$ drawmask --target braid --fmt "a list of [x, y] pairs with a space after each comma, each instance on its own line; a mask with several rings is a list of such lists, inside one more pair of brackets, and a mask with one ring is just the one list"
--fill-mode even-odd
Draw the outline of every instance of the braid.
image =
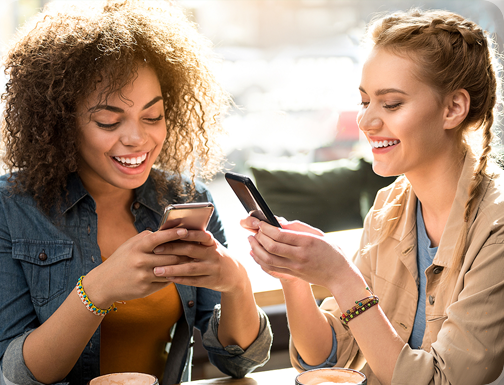
[[492, 149], [491, 144], [493, 140], [493, 134], [491, 130], [491, 127], [493, 123], [493, 115], [490, 110], [488, 119], [485, 123], [483, 135], [483, 151], [480, 156], [478, 164], [473, 176], [469, 190], [469, 199], [465, 206], [464, 216], [464, 220], [466, 223], [469, 219], [472, 203], [478, 195], [480, 185], [485, 175], [485, 172], [488, 164], [488, 160]]
[[437, 19], [432, 20], [431, 24], [426, 28], [425, 33], [437, 34], [443, 31], [448, 32], [451, 34], [460, 34], [464, 41], [469, 45], [477, 44], [481, 45], [485, 39], [482, 30], [474, 24], [467, 21], [458, 24], [456, 19], [444, 20], [440, 18], [435, 18]]

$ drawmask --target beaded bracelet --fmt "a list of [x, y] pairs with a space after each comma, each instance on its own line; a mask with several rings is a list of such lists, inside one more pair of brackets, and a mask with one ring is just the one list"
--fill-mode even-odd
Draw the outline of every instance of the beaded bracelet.
[[[379, 303], [379, 299], [376, 295], [372, 295], [354, 303], [357, 305], [348, 310], [340, 316], [340, 319], [344, 325], [347, 325], [349, 321], [361, 314], [368, 309], [375, 305]], [[368, 288], [365, 289], [369, 290]]]
[[114, 303], [106, 310], [96, 307], [91, 301], [85, 292], [83, 286], [82, 281], [85, 276], [84, 275], [79, 278], [76, 287], [77, 293], [79, 297], [89, 311], [96, 315], [103, 316], [107, 315], [111, 311], [118, 311]]

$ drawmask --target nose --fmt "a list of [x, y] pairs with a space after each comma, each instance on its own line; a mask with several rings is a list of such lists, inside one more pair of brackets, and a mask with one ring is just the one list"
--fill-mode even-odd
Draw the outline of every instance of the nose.
[[378, 115], [372, 108], [370, 105], [366, 108], [361, 108], [357, 116], [357, 122], [359, 129], [365, 133], [377, 131], [381, 128], [383, 123], [381, 119]]
[[148, 135], [145, 127], [141, 123], [137, 122], [129, 122], [129, 124], [123, 125], [123, 131], [121, 134], [121, 142], [124, 146], [133, 147], [138, 147], [146, 143], [148, 139]]

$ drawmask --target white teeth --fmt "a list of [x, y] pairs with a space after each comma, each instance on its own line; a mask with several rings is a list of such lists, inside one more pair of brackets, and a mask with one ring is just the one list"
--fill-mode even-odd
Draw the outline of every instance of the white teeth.
[[147, 154], [148, 153], [146, 153], [141, 156], [134, 158], [129, 158], [114, 156], [114, 159], [119, 162], [123, 164], [123, 166], [130, 167], [137, 167], [146, 160]]
[[397, 140], [390, 141], [384, 140], [386, 141], [372, 141], [370, 142], [373, 148], [379, 148], [386, 147], [398, 144], [400, 142]]

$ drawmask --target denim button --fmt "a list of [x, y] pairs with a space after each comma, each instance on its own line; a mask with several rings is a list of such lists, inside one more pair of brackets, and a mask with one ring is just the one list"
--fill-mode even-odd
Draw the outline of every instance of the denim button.
[[192, 308], [195, 304], [193, 300], [191, 300], [187, 302], [187, 306], [191, 308], [191, 306]]
[[150, 227], [146, 227], [146, 231], [147, 230], [152, 232], [152, 228]]
[[432, 305], [433, 305], [435, 301], [435, 297], [431, 295], [429, 295], [429, 304]]
[[41, 252], [38, 257], [40, 259], [38, 260], [45, 261], [47, 260], [47, 254], [46, 256], [45, 252]]
[[138, 210], [140, 206], [140, 203], [139, 202], [135, 202], [133, 206], [134, 208], [134, 209]]
[[90, 226], [88, 224], [87, 230], [88, 236], [90, 234], [91, 230]]

